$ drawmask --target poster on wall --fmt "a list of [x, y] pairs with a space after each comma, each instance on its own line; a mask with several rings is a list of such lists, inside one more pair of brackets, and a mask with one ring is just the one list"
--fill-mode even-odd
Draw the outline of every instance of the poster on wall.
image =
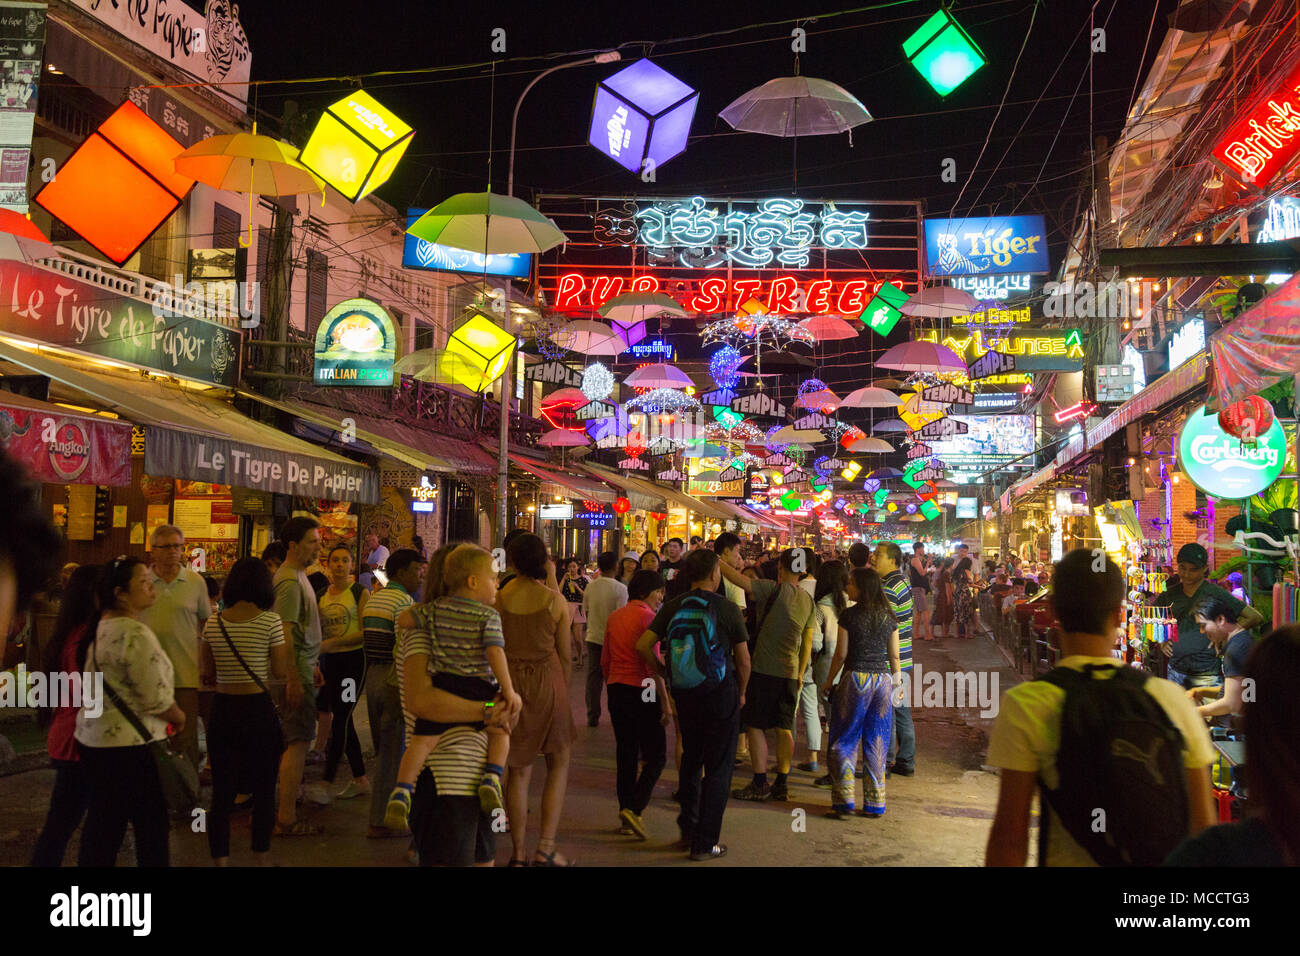
[[179, 527], [185, 536], [187, 556], [197, 547], [205, 551], [205, 567], [208, 572], [221, 574], [229, 571], [237, 558], [238, 540], [238, 516], [234, 514], [229, 486], [195, 481], [177, 480], [172, 507], [172, 523]]
[[27, 182], [37, 101], [37, 88], [42, 68], [45, 37], [46, 4], [6, 0], [0, 3], [0, 206], [25, 215], [28, 210]]

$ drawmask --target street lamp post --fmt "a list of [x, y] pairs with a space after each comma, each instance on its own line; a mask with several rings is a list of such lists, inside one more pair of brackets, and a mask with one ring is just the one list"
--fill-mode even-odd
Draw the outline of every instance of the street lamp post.
[[[508, 507], [507, 501], [508, 491], [509, 390], [513, 388], [517, 372], [518, 337], [516, 334], [516, 345], [511, 354], [508, 374], [502, 377], [500, 411], [498, 461], [498, 527], [501, 538], [507, 533]], [[609, 51], [549, 68], [532, 79], [521, 93], [516, 102], [512, 117], [508, 169], [507, 196], [513, 196], [514, 159], [518, 116], [524, 99], [534, 86], [543, 78], [559, 70], [585, 65], [610, 63], [622, 60], [619, 51]]]

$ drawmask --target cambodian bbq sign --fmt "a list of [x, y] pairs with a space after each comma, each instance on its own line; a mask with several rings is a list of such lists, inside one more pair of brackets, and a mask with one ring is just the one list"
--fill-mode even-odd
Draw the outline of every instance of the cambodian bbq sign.
[[1259, 493], [1270, 486], [1283, 471], [1287, 451], [1284, 431], [1276, 419], [1253, 445], [1245, 444], [1238, 438], [1220, 428], [1216, 415], [1207, 415], [1203, 405], [1190, 413], [1178, 440], [1181, 466], [1193, 484], [1207, 494], [1226, 499], [1244, 499]]

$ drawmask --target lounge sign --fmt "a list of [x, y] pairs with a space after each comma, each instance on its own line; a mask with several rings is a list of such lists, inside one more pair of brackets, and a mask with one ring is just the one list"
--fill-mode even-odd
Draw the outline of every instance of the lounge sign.
[[1243, 444], [1241, 440], [1220, 428], [1216, 414], [1206, 415], [1204, 406], [1200, 406], [1190, 414], [1182, 430], [1179, 441], [1179, 455], [1182, 468], [1196, 487], [1212, 496], [1229, 499], [1244, 499], [1259, 493], [1270, 486], [1282, 472], [1285, 464], [1287, 448], [1283, 429], [1276, 419], [1253, 446]]
[[97, 357], [125, 363], [208, 384], [232, 387], [238, 382], [241, 340], [240, 331], [201, 318], [176, 315], [157, 315], [149, 302], [70, 277], [64, 273], [14, 260], [0, 260], [0, 332]]
[[150, 426], [147, 431], [144, 468], [146, 473], [174, 476], [178, 478], [337, 501], [347, 500], [374, 505], [380, 501], [378, 473], [364, 466], [264, 448], [215, 436]]

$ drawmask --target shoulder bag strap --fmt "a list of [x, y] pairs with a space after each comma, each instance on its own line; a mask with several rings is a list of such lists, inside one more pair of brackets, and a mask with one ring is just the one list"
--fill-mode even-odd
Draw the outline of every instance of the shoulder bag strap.
[[253, 671], [242, 656], [234, 644], [227, 631], [219, 613], [216, 618], [223, 637], [232, 652], [243, 668], [264, 693], [271, 694], [264, 683]]
[[103, 673], [98, 668], [96, 651], [97, 635], [92, 641], [92, 654], [95, 668], [101, 675], [106, 695], [118, 710], [127, 720], [140, 736], [146, 745], [152, 743], [152, 738], [139, 718], [114, 689], [103, 677]]

